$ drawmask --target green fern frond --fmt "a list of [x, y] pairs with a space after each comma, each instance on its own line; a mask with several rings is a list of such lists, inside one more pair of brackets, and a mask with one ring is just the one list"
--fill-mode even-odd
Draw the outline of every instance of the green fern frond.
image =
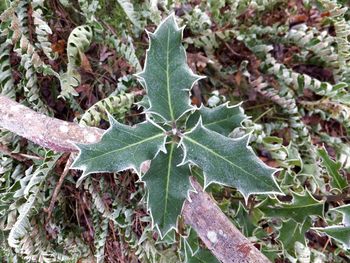
[[77, 70], [80, 65], [80, 55], [85, 52], [90, 45], [92, 39], [93, 33], [91, 27], [86, 25], [77, 27], [73, 30], [69, 36], [67, 44], [67, 53], [68, 59], [67, 72], [60, 75], [61, 88], [61, 92], [60, 97], [67, 98], [71, 98], [71, 96], [76, 96], [79, 94], [73, 89], [80, 84], [81, 79], [80, 75]]
[[0, 93], [10, 98], [15, 99], [16, 95], [15, 94], [16, 90], [14, 86], [14, 83], [12, 75], [12, 69], [10, 63], [10, 47], [6, 40], [7, 34], [5, 35], [1, 35], [0, 38]]
[[134, 9], [134, 7], [133, 3], [129, 0], [117, 0], [118, 4], [119, 4], [130, 21], [138, 28], [140, 28], [140, 23], [138, 20], [136, 13]]
[[52, 34], [52, 30], [44, 19], [43, 16], [43, 10], [42, 12], [43, 5], [43, 1], [39, 0], [34, 0], [32, 3], [33, 11], [32, 15], [35, 28], [36, 37], [38, 41], [38, 46], [44, 53], [48, 58], [52, 60], [56, 59], [58, 55], [52, 51], [51, 46], [51, 42], [49, 42], [48, 36]]
[[136, 72], [138, 72], [142, 71], [142, 68], [138, 59], [135, 53], [135, 49], [130, 39], [127, 44], [126, 44], [121, 41], [120, 40], [115, 38], [111, 38], [111, 42], [113, 43], [114, 47], [118, 53], [120, 53], [136, 70]]
[[108, 120], [107, 112], [111, 114], [115, 114], [119, 116], [124, 116], [125, 114], [130, 108], [134, 101], [134, 94], [130, 93], [124, 93], [126, 94], [121, 94], [108, 97], [98, 102], [91, 107], [85, 112], [81, 118], [80, 123], [91, 126], [99, 126], [101, 119]]
[[12, 227], [8, 237], [8, 241], [10, 246], [14, 248], [20, 248], [21, 241], [28, 233], [31, 227], [30, 221], [30, 217], [37, 202], [40, 194], [41, 189], [45, 182], [45, 180], [50, 173], [57, 161], [60, 155], [55, 155], [50, 151], [46, 153], [44, 162], [36, 170], [32, 172], [32, 167], [27, 170], [25, 177], [20, 180], [21, 187], [14, 195], [15, 198], [23, 197], [26, 201], [17, 208], [19, 215], [15, 223]]

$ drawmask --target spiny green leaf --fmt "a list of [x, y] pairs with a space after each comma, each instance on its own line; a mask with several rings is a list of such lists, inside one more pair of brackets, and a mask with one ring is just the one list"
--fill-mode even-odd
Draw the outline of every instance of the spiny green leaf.
[[323, 162], [323, 164], [326, 168], [329, 174], [332, 178], [331, 185], [333, 187], [341, 190], [348, 186], [347, 181], [339, 172], [340, 167], [341, 169], [341, 164], [342, 163], [333, 161], [329, 156], [325, 148], [323, 147], [317, 150], [318, 155], [322, 158]]
[[192, 163], [198, 166], [203, 170], [205, 177], [205, 187], [213, 182], [237, 188], [242, 193], [245, 198], [254, 193], [280, 193], [279, 188], [273, 178], [273, 174], [276, 170], [267, 166], [253, 153], [252, 149], [247, 146], [249, 140], [248, 136], [237, 139], [228, 138], [208, 129], [203, 126], [201, 119], [194, 129], [189, 132], [185, 133], [182, 139], [182, 143], [185, 149], [185, 157], [183, 163]]
[[330, 210], [336, 211], [342, 213], [343, 217], [342, 223], [346, 226], [350, 226], [350, 204], [346, 205], [344, 205]]
[[165, 135], [164, 130], [149, 121], [138, 124], [133, 127], [121, 124], [109, 115], [111, 126], [104, 134], [100, 142], [86, 145], [82, 144], [77, 145], [80, 152], [78, 157], [72, 166], [72, 168], [83, 169], [83, 174], [78, 181], [78, 185], [88, 174], [95, 172], [116, 172], [132, 168], [136, 170], [139, 174], [142, 162], [153, 159], [156, 154], [164, 147], [165, 139]]
[[234, 128], [240, 127], [241, 122], [246, 119], [246, 115], [244, 113], [242, 108], [238, 105], [234, 106], [230, 106], [226, 103], [218, 106], [214, 108], [209, 108], [202, 105], [201, 107], [190, 116], [186, 124], [187, 129], [193, 128], [197, 123], [200, 117], [202, 118], [203, 126], [209, 129], [217, 132], [227, 137], [231, 131], [232, 132]]
[[350, 249], [350, 227], [340, 226], [329, 226], [331, 227], [321, 228], [311, 228], [319, 232], [327, 234], [329, 236], [342, 244], [346, 249]]
[[162, 117], [169, 122], [174, 122], [187, 111], [191, 110], [189, 92], [192, 86], [200, 77], [194, 74], [190, 69], [186, 62], [186, 53], [181, 43], [183, 29], [178, 28], [174, 15], [171, 15], [164, 20], [154, 33], [148, 33], [150, 41], [150, 47], [147, 52], [144, 71], [137, 75], [143, 79], [142, 83], [146, 86], [150, 107], [148, 111], [156, 114]]
[[273, 217], [290, 218], [294, 219], [297, 223], [303, 223], [308, 216], [312, 215], [323, 216], [324, 202], [322, 201], [318, 201], [312, 197], [309, 191], [305, 191], [304, 193], [300, 194], [292, 192], [293, 197], [293, 201], [289, 203], [280, 202], [277, 198], [267, 198], [261, 203], [256, 207], [263, 212], [266, 217]]
[[281, 226], [278, 228], [279, 232], [278, 239], [282, 244], [284, 249], [286, 250], [293, 255], [295, 254], [295, 242], [299, 242], [305, 245], [306, 245], [305, 238], [305, 233], [311, 226], [311, 219], [306, 220], [302, 224], [298, 223], [292, 219], [288, 219], [290, 220], [283, 221]]
[[[191, 229], [190, 236], [186, 239], [187, 238], [182, 238], [181, 240], [182, 246], [185, 252], [185, 256], [186, 258], [185, 262], [190, 263], [219, 263], [219, 262], [213, 254], [207, 249], [200, 248], [198, 242], [198, 238], [195, 232]], [[191, 243], [196, 240], [195, 244], [191, 244]]]
[[188, 263], [219, 263], [219, 262], [213, 254], [207, 249], [200, 249], [197, 253], [192, 256], [188, 256]]
[[199, 251], [200, 247], [198, 236], [194, 229], [192, 228], [190, 228], [189, 233], [187, 238], [183, 237], [184, 241], [190, 250], [191, 254], [192, 255], [193, 255]]
[[167, 154], [159, 153], [156, 158], [152, 160], [150, 168], [146, 174], [142, 177], [142, 181], [144, 181], [148, 190], [148, 206], [151, 212], [154, 223], [163, 237], [164, 235], [173, 228], [176, 228], [177, 217], [181, 212], [182, 207], [187, 195], [188, 191], [192, 188], [189, 180], [190, 170], [188, 165], [178, 166], [182, 159], [183, 158], [182, 149], [178, 147], [174, 142], [167, 145]]
[[240, 201], [238, 208], [238, 209], [234, 217], [234, 219], [238, 224], [240, 228], [242, 233], [247, 237], [249, 237], [253, 236], [253, 234], [254, 230], [258, 227], [253, 223], [252, 217], [244, 207]]
[[343, 214], [342, 225], [331, 226], [323, 228], [314, 228], [312, 229], [319, 231], [317, 232], [325, 233], [342, 244], [343, 244], [346, 249], [350, 249], [350, 205], [348, 204], [349, 205], [344, 205], [330, 210], [339, 212]]

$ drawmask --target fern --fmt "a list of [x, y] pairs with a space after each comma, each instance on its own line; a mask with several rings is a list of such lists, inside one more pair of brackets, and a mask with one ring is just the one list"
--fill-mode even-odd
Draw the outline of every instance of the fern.
[[25, 0], [21, 0], [18, 5], [16, 9], [16, 17], [17, 17], [19, 21], [18, 25], [19, 23], [18, 29], [20, 30], [20, 34], [25, 36], [28, 37], [29, 28], [28, 25], [28, 15], [29, 1]]
[[208, 15], [199, 8], [197, 7], [195, 7], [191, 12], [190, 14], [186, 14], [185, 18], [187, 22], [187, 25], [193, 33], [197, 35], [206, 30], [212, 25], [212, 23]]
[[27, 14], [28, 4], [26, 1], [20, 1], [16, 10], [17, 15], [13, 15], [10, 30], [12, 34], [12, 44], [15, 45], [14, 51], [21, 57], [21, 70], [24, 76], [19, 87], [25, 91], [28, 103], [33, 109], [47, 114], [51, 111], [42, 100], [37, 81], [37, 73], [41, 73], [53, 75], [57, 77], [60, 76], [55, 72], [54, 72], [50, 66], [45, 64], [41, 59], [32, 43], [28, 40], [28, 18]]
[[311, 137], [309, 132], [302, 120], [295, 99], [294, 100], [295, 95], [286, 87], [280, 84], [280, 89], [279, 91], [273, 88], [265, 81], [264, 81], [263, 77], [259, 77], [259, 78], [255, 80], [250, 82], [253, 88], [257, 90], [261, 94], [269, 99], [279, 105], [288, 116], [289, 121], [291, 129], [291, 139], [294, 145], [299, 152], [304, 162], [304, 171], [301, 172], [312, 176], [318, 180], [320, 175], [317, 162], [316, 154], [316, 150], [314, 146], [311, 142]]
[[208, 56], [213, 60], [216, 60], [214, 55], [214, 51], [220, 46], [221, 42], [223, 42], [227, 41], [237, 34], [236, 30], [230, 29], [225, 30], [221, 31], [213, 31], [209, 29], [204, 31], [203, 31], [200, 36], [196, 37], [189, 37], [184, 39], [184, 42], [189, 44], [193, 44], [195, 47], [199, 48], [203, 48]]
[[346, 129], [347, 134], [350, 134], [350, 107], [342, 104], [338, 102], [325, 98], [318, 101], [300, 101], [300, 103], [304, 108], [308, 110], [310, 114], [318, 114], [320, 115], [322, 119], [327, 120], [333, 119], [337, 121], [345, 127]]
[[[28, 8], [30, 7], [28, 1], [18, 1], [18, 4], [15, 9], [16, 13], [12, 13], [12, 21], [10, 29], [12, 36], [12, 44], [15, 45], [14, 51], [21, 57], [21, 67], [20, 69], [23, 75], [19, 88], [24, 90], [28, 105], [35, 110], [46, 114], [50, 114], [50, 110], [46, 105], [41, 98], [41, 93], [38, 84], [37, 74], [42, 73], [45, 75], [52, 75], [59, 78], [59, 74], [52, 70], [51, 66], [44, 63], [38, 54], [38, 50], [29, 39]], [[47, 41], [47, 34], [52, 32], [46, 23], [42, 20], [40, 7], [42, 6], [41, 1], [35, 1], [33, 4], [35, 9], [33, 12], [33, 17], [37, 38], [39, 42], [38, 46], [48, 57], [52, 58], [50, 43]], [[14, 85], [10, 81], [7, 85]]]
[[94, 223], [95, 233], [94, 237], [95, 245], [95, 254], [96, 262], [99, 263], [104, 262], [105, 250], [105, 245], [107, 240], [108, 234], [108, 227], [110, 219], [108, 218], [103, 218], [101, 223], [101, 221], [99, 215], [95, 213]]
[[10, 47], [8, 42], [7, 44], [7, 34], [2, 29], [1, 33], [2, 33], [0, 37], [0, 73], [0, 92], [3, 96], [4, 95], [13, 99], [16, 97], [15, 94], [14, 81], [13, 81], [11, 65], [10, 64]]
[[287, 85], [293, 85], [296, 89], [297, 93], [302, 93], [303, 89], [307, 88], [313, 91], [318, 95], [330, 97], [337, 98], [343, 95], [345, 91], [344, 89], [347, 85], [344, 83], [339, 83], [334, 86], [327, 82], [322, 82], [305, 74], [301, 74], [289, 69], [285, 65], [278, 63], [270, 54], [266, 54], [266, 60], [261, 64], [262, 69], [269, 73], [277, 76], [282, 81]]
[[21, 58], [21, 62], [20, 63], [22, 67], [24, 72], [24, 76], [21, 83], [26, 95], [26, 99], [29, 105], [35, 110], [43, 113], [48, 114], [49, 110], [45, 103], [42, 101], [40, 91], [38, 84], [36, 69], [34, 64], [39, 63], [40, 59], [37, 53], [35, 52], [34, 47], [30, 44], [28, 39], [23, 35], [20, 40], [19, 47], [15, 50]]
[[120, 53], [136, 70], [138, 72], [142, 70], [140, 63], [135, 53], [135, 49], [130, 39], [129, 38], [128, 44], [124, 44], [123, 42], [118, 39], [114, 38], [111, 38], [111, 42], [113, 43], [114, 47], [118, 53]]
[[330, 36], [327, 31], [320, 32], [314, 28], [310, 29], [305, 24], [301, 24], [300, 26], [292, 28], [285, 37], [289, 42], [296, 44], [300, 47], [310, 51], [317, 57], [327, 65], [334, 69], [335, 76], [339, 75], [339, 62], [338, 55], [335, 50], [333, 46], [335, 41], [334, 37]]
[[[95, 15], [96, 11], [100, 8], [98, 0], [92, 0], [91, 2], [87, 0], [79, 0], [80, 9], [85, 17], [86, 17], [87, 21], [88, 24], [92, 24], [97, 21], [96, 20]], [[68, 3], [63, 5], [69, 7], [72, 5]]]
[[345, 21], [344, 15], [348, 9], [347, 7], [343, 7], [335, 1], [331, 0], [322, 0], [321, 3], [329, 12], [334, 25], [336, 34], [335, 39], [337, 43], [337, 47], [338, 59], [340, 66], [343, 72], [340, 81], [348, 81], [350, 76], [350, 72], [349, 72], [348, 68], [350, 61], [350, 43], [348, 38], [350, 35], [350, 26], [346, 20]]
[[51, 152], [47, 152], [46, 155], [45, 160], [42, 165], [38, 167], [36, 171], [32, 173], [33, 166], [26, 171], [25, 177], [20, 180], [21, 188], [15, 193], [14, 198], [22, 197], [26, 199], [26, 202], [16, 209], [18, 209], [19, 215], [16, 222], [12, 228], [9, 235], [8, 240], [10, 246], [15, 248], [19, 248], [20, 240], [27, 234], [30, 227], [29, 217], [34, 207], [41, 190], [46, 178], [54, 167], [55, 164], [59, 156], [54, 156]]
[[117, 0], [118, 4], [119, 4], [130, 21], [138, 28], [140, 28], [140, 21], [139, 23], [135, 10], [134, 12], [134, 7], [132, 2], [129, 0]]
[[80, 55], [85, 52], [90, 45], [92, 38], [93, 34], [92, 30], [89, 26], [85, 25], [86, 26], [80, 26], [74, 29], [71, 33], [68, 39], [67, 48], [68, 63], [67, 68], [67, 72], [60, 75], [61, 88], [61, 92], [60, 96], [64, 98], [71, 98], [71, 96], [76, 96], [79, 94], [73, 89], [80, 84], [81, 79], [80, 75], [77, 70], [80, 65]]
[[259, 11], [271, 10], [272, 9], [278, 4], [285, 2], [287, 2], [284, 0], [251, 0], [249, 5], [250, 7], [255, 9]]
[[34, 0], [32, 3], [33, 11], [32, 15], [34, 24], [35, 26], [35, 31], [38, 42], [38, 46], [44, 53], [49, 59], [53, 60], [57, 58], [57, 54], [53, 53], [52, 49], [51, 48], [51, 44], [49, 41], [48, 36], [53, 33], [52, 32], [52, 31], [48, 24], [44, 21], [42, 8], [43, 8], [43, 1], [39, 0]]
[[115, 95], [106, 98], [98, 102], [91, 107], [85, 112], [81, 118], [80, 123], [86, 125], [99, 126], [101, 119], [108, 120], [107, 115], [107, 111], [111, 114], [116, 114], [120, 117], [125, 115], [125, 114], [130, 108], [134, 101], [134, 95], [131, 93], [127, 93], [125, 94]]

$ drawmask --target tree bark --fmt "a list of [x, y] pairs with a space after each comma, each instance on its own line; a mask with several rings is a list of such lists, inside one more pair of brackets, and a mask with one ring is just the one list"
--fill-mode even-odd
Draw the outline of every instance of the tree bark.
[[[258, 250], [252, 244], [231, 222], [218, 207], [213, 199], [206, 193], [196, 181], [191, 180], [196, 192], [190, 194], [191, 201], [186, 201], [182, 212], [185, 222], [193, 227], [201, 239], [217, 258], [224, 263], [239, 262], [266, 263], [271, 262]], [[105, 131], [97, 128], [79, 126], [77, 124], [45, 116], [30, 109], [18, 103], [0, 95], [0, 127], [4, 128], [25, 138], [39, 145], [60, 152], [74, 152], [78, 151], [74, 144], [85, 143], [97, 143]]]
[[263, 263], [270, 262], [257, 248], [253, 246], [249, 240], [235, 227], [221, 210], [215, 203], [215, 202], [202, 188], [192, 177], [191, 182], [197, 193], [190, 193], [190, 201], [186, 201], [182, 214], [186, 224], [191, 225], [196, 231], [198, 235], [205, 244], [220, 261], [224, 262], [247, 263], [251, 262], [258, 263]]

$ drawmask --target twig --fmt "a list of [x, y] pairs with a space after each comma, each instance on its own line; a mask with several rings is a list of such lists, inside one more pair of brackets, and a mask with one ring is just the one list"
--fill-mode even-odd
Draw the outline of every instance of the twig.
[[[231, 222], [224, 214], [209, 195], [203, 191], [201, 187], [196, 181], [192, 180], [192, 183], [197, 192], [190, 195], [191, 201], [186, 201], [182, 212], [185, 222], [193, 227], [201, 239], [218, 259], [225, 263], [237, 262], [242, 263], [247, 262], [264, 263], [271, 262], [258, 250], [251, 243]], [[40, 145], [56, 151], [65, 152], [76, 152], [77, 150], [73, 143], [95, 143], [100, 140], [104, 131], [98, 128], [82, 127], [77, 124], [67, 122], [49, 117], [35, 112], [28, 108], [0, 95], [0, 126], [26, 138]], [[56, 187], [56, 192], [60, 191], [58, 186], [64, 179], [64, 175], [67, 171], [67, 165]], [[51, 202], [54, 203], [56, 199], [52, 198]]]
[[0, 152], [2, 152], [7, 155], [8, 155], [12, 158], [17, 160], [18, 161], [22, 162], [28, 159], [37, 160], [42, 160], [45, 158], [38, 156], [21, 153], [14, 153], [5, 145], [0, 144]]
[[46, 224], [48, 224], [51, 218], [54, 207], [55, 204], [59, 193], [64, 181], [64, 180], [68, 174], [69, 170], [70, 167], [73, 162], [74, 158], [73, 155], [75, 154], [70, 154], [67, 161], [64, 169], [59, 179], [52, 195], [49, 207], [47, 208], [45, 212], [47, 212]]
[[183, 215], [186, 223], [192, 226], [205, 244], [220, 261], [227, 263], [265, 263], [270, 262], [258, 249], [254, 247], [228, 219], [225, 215], [206, 192], [204, 192], [198, 182], [193, 178], [191, 178], [191, 182], [197, 193], [191, 193], [190, 196], [191, 201], [186, 201], [183, 210]]

